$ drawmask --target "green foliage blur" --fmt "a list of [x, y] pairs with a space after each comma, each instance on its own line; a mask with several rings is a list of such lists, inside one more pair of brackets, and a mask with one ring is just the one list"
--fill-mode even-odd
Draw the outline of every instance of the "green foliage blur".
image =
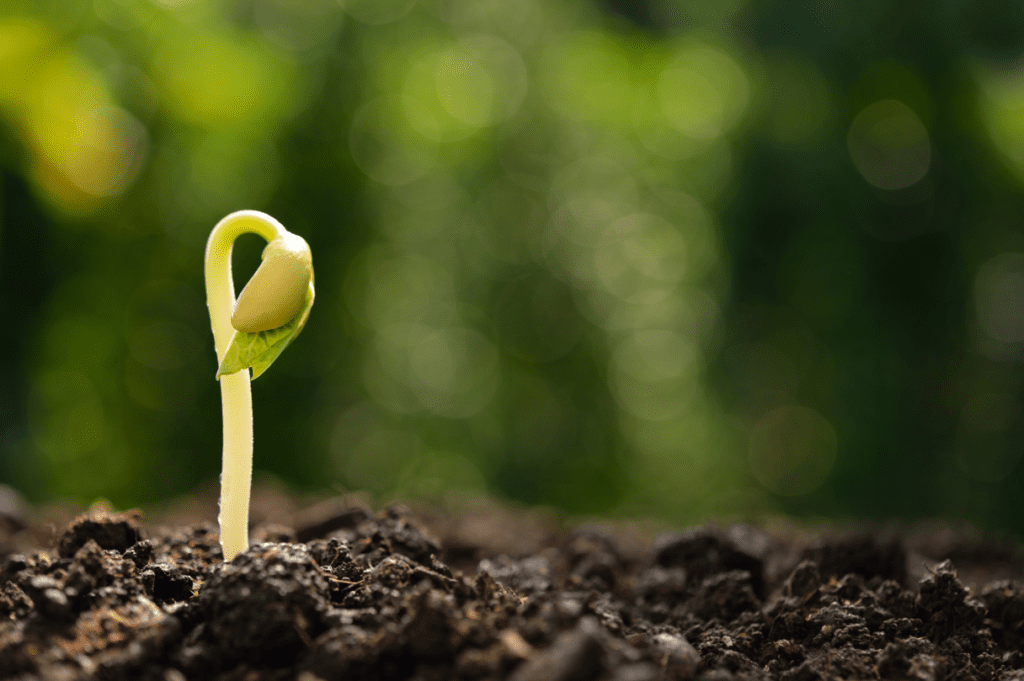
[[[679, 522], [780, 512], [829, 518], [963, 518], [987, 527], [1024, 531], [1019, 499], [1024, 485], [1024, 232], [1024, 2], [688, 0], [0, 0], [0, 441], [0, 479], [35, 500], [108, 498], [119, 507], [155, 502], [216, 479], [220, 468], [220, 405], [202, 278], [204, 240], [219, 218], [242, 207], [267, 211], [312, 245], [318, 300], [303, 334], [255, 384], [255, 466], [301, 489], [366, 491], [387, 499], [486, 493], [579, 514], [649, 515]], [[258, 264], [262, 241], [252, 236], [234, 247], [238, 289]]]

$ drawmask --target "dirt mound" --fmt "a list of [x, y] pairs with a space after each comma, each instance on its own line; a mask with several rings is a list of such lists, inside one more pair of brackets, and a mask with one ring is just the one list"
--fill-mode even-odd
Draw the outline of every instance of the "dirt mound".
[[[48, 551], [7, 555], [0, 564], [0, 679], [263, 680], [512, 679], [516, 681], [691, 679], [1024, 679], [1024, 555], [1014, 544], [994, 544], [941, 528], [919, 534], [849, 534], [810, 538], [778, 537], [749, 526], [705, 527], [653, 538], [588, 526], [557, 532], [504, 513], [453, 515], [414, 513], [399, 506], [374, 514], [362, 507], [335, 502], [288, 525], [262, 526], [255, 535], [262, 540], [225, 565], [213, 525], [199, 525], [176, 530], [146, 530], [136, 514], [93, 512], [73, 521]], [[956, 568], [965, 568], [973, 581], [965, 585]]]

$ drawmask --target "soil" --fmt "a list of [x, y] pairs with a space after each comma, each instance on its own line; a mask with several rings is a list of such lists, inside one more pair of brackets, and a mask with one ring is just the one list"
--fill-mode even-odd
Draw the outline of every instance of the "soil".
[[1019, 545], [940, 526], [903, 530], [817, 532], [760, 528], [748, 525], [710, 526], [656, 534], [634, 527], [591, 524], [563, 526], [541, 516], [482, 504], [456, 513], [393, 506], [377, 512], [343, 497], [257, 523], [252, 548], [224, 564], [214, 523], [169, 526], [99, 507], [51, 529], [0, 509], [0, 679], [267, 680], [509, 679], [515, 681], [726, 679], [1013, 679], [1024, 681], [1024, 552]]

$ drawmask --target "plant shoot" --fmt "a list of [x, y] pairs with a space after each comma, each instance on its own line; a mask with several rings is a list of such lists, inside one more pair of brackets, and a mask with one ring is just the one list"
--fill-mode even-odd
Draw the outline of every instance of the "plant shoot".
[[[227, 215], [212, 229], [205, 252], [205, 286], [219, 367], [216, 376], [221, 386], [223, 429], [223, 455], [219, 520], [221, 543], [225, 560], [229, 560], [248, 547], [248, 517], [252, 470], [253, 432], [252, 403], [249, 368], [254, 380], [264, 372], [304, 327], [314, 300], [313, 273], [311, 251], [303, 238], [289, 232], [275, 219], [261, 212], [245, 210]], [[267, 240], [260, 265], [236, 300], [232, 277], [231, 258], [233, 242], [243, 233], [255, 233]]]

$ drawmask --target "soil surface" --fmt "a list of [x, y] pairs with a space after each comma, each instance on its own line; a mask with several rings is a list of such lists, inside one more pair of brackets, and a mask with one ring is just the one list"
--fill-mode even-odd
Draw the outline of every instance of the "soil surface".
[[737, 525], [652, 534], [633, 528], [587, 525], [564, 528], [537, 516], [482, 505], [456, 514], [394, 506], [378, 512], [350, 500], [336, 498], [256, 526], [252, 547], [224, 564], [214, 523], [169, 527], [143, 522], [138, 513], [95, 508], [64, 526], [41, 527], [0, 509], [0, 679], [267, 680], [510, 679], [516, 681], [711, 679], [1013, 679], [1024, 681], [1024, 552], [1016, 545], [949, 528], [820, 534]]

